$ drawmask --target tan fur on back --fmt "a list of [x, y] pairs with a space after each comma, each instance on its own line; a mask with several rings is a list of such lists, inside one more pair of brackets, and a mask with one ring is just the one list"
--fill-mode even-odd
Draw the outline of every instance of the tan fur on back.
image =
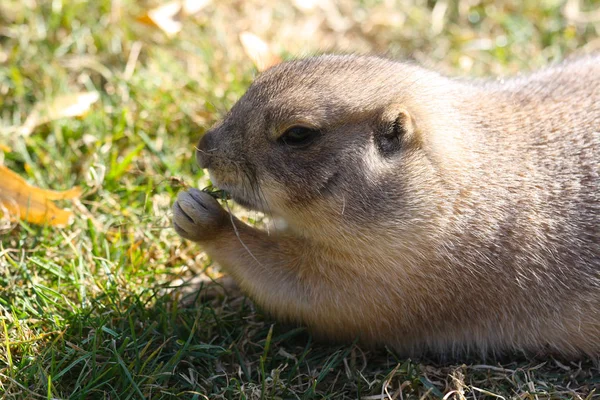
[[[199, 193], [183, 193], [174, 207], [174, 225], [182, 236], [198, 241], [211, 257], [224, 266], [252, 299], [277, 318], [306, 325], [315, 333], [332, 339], [389, 345], [407, 354], [430, 350], [441, 353], [472, 351], [485, 353], [509, 350], [542, 351], [572, 355], [600, 355], [600, 76], [600, 58], [591, 56], [526, 75], [503, 80], [470, 81], [450, 79], [412, 65], [375, 57], [324, 56], [280, 64], [260, 75], [232, 110], [199, 144], [198, 161], [209, 169], [213, 182], [231, 193], [240, 204], [286, 219], [288, 230], [271, 235], [241, 223]], [[309, 146], [296, 149], [282, 142], [281, 136], [292, 126], [307, 126], [319, 133]], [[389, 132], [404, 132], [391, 140]]]

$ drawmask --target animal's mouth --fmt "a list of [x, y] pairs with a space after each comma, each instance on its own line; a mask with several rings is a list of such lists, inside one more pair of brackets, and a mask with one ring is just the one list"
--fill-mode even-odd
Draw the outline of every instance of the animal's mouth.
[[261, 203], [249, 197], [245, 190], [239, 185], [235, 185], [222, 182], [211, 173], [210, 176], [214, 186], [210, 186], [204, 190], [208, 192], [216, 199], [227, 200], [232, 199], [238, 204], [247, 209], [251, 210], [264, 212], [264, 207], [262, 207]]
[[218, 200], [228, 200], [232, 198], [230, 194], [226, 191], [221, 189], [219, 189], [211, 185], [202, 189], [202, 191], [207, 193], [211, 195], [214, 198]]

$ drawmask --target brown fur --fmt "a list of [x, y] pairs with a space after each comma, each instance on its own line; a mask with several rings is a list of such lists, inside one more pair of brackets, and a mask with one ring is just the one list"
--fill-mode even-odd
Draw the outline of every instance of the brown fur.
[[[315, 333], [343, 341], [359, 337], [365, 343], [389, 345], [408, 354], [430, 349], [437, 352], [525, 350], [558, 352], [569, 355], [600, 353], [600, 57], [589, 57], [504, 81], [463, 81], [450, 79], [416, 66], [373, 57], [324, 56], [280, 64], [260, 75], [220, 124], [207, 133], [199, 145], [198, 161], [209, 170], [214, 183], [229, 192], [240, 204], [285, 219], [289, 228], [274, 235], [248, 226], [227, 213], [210, 195], [194, 190], [180, 194], [174, 208], [174, 227], [183, 237], [198, 241], [211, 257], [225, 267], [254, 301], [278, 318], [307, 325]], [[300, 125], [316, 129], [322, 134], [306, 148], [294, 148], [277, 140], [289, 127]]]

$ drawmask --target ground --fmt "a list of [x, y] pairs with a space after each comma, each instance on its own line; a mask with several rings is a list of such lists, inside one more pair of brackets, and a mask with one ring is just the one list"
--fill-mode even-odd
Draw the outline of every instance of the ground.
[[[158, 4], [130, 0], [3, 0], [0, 4], [0, 146], [12, 149], [3, 155], [3, 164], [38, 186], [58, 190], [79, 186], [85, 191], [80, 200], [60, 204], [75, 211], [73, 224], [63, 228], [22, 223], [0, 232], [0, 396], [7, 399], [37, 398], [110, 399], [141, 398], [243, 399], [300, 398], [406, 399], [411, 398], [600, 398], [600, 372], [597, 363], [509, 355], [500, 360], [471, 358], [458, 361], [401, 358], [388, 349], [368, 350], [353, 344], [318, 343], [301, 327], [283, 326], [257, 310], [251, 301], [219, 283], [223, 273], [193, 244], [180, 240], [170, 226], [170, 206], [178, 190], [188, 186], [204, 186], [209, 182], [193, 161], [193, 144], [239, 97], [258, 72], [240, 45], [239, 34], [247, 30], [265, 39], [275, 53], [285, 58], [329, 51], [386, 54], [392, 57], [411, 59], [451, 76], [479, 76], [512, 74], [600, 48], [598, 2], [556, 1], [429, 0], [389, 1], [364, 0], [275, 2], [252, 0], [203, 1], [204, 8], [182, 18], [182, 31], [171, 36], [137, 18]], [[83, 117], [57, 119], [36, 127], [28, 136], [18, 129], [38, 103], [51, 102], [58, 96], [86, 91], [99, 92], [99, 99]], [[260, 220], [260, 216], [235, 209], [246, 221]], [[200, 292], [188, 283], [193, 278], [203, 281]]]

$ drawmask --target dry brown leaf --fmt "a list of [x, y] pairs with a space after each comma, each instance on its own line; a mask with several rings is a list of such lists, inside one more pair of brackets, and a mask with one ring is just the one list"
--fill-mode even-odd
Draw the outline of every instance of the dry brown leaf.
[[240, 40], [246, 54], [252, 61], [259, 71], [263, 71], [274, 65], [278, 64], [282, 61], [280, 57], [273, 53], [268, 44], [263, 40], [254, 34], [249, 32], [244, 32], [240, 34]]
[[42, 102], [36, 104], [23, 125], [17, 130], [21, 135], [26, 136], [30, 135], [37, 126], [47, 123], [51, 121], [63, 118], [76, 117], [84, 115], [99, 98], [98, 92], [81, 92], [79, 93], [69, 94], [56, 97], [49, 103]]
[[210, 4], [212, 0], [184, 0], [182, 1], [172, 1], [147, 11], [147, 13], [137, 18], [137, 20], [148, 25], [157, 27], [163, 31], [167, 36], [172, 37], [181, 31], [183, 26], [181, 21], [183, 17], [196, 14], [205, 7]]
[[300, 10], [304, 12], [309, 12], [313, 11], [317, 8], [319, 4], [318, 0], [293, 0], [293, 4]]
[[182, 23], [180, 22], [182, 7], [181, 1], [173, 1], [152, 9], [142, 16], [138, 17], [138, 21], [153, 26], [157, 27], [170, 37], [174, 36], [182, 30]]
[[183, 5], [183, 10], [184, 14], [189, 15], [193, 15], [198, 13], [212, 2], [212, 0], [184, 0]]
[[21, 177], [6, 167], [0, 165], [0, 208], [8, 213], [9, 219], [13, 221], [20, 219], [32, 223], [42, 225], [63, 226], [68, 224], [73, 214], [69, 211], [58, 208], [52, 201], [55, 200], [74, 199], [81, 195], [81, 190], [78, 186], [66, 191], [54, 191], [38, 188], [30, 185]]

